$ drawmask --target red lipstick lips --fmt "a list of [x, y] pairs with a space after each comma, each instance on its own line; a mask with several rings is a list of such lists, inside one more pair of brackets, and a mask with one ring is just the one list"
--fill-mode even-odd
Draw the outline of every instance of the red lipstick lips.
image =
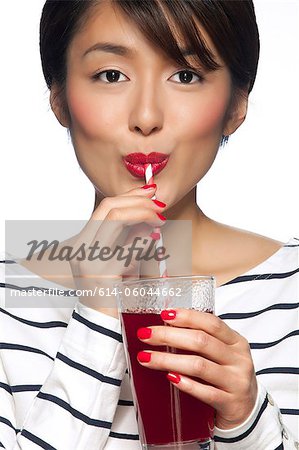
[[167, 163], [169, 158], [169, 155], [157, 152], [153, 152], [147, 155], [143, 153], [132, 153], [128, 155], [123, 158], [124, 163], [129, 172], [133, 175], [140, 178], [144, 178], [145, 174], [145, 164], [151, 164], [152, 166], [153, 175], [157, 174], [163, 170]]

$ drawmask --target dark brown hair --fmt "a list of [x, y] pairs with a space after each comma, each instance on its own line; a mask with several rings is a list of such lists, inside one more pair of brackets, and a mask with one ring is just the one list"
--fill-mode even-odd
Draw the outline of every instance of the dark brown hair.
[[[148, 40], [154, 45], [160, 48], [168, 57], [186, 68], [191, 67], [183, 55], [179, 47], [172, 27], [169, 21], [169, 17], [175, 28], [184, 38], [186, 46], [194, 51], [195, 57], [206, 70], [210, 71], [215, 70], [219, 67], [196, 25], [195, 21], [199, 22], [204, 28], [210, 37], [220, 57], [229, 69], [235, 93], [250, 92], [254, 84], [257, 69], [259, 54], [259, 37], [254, 8], [252, 0], [109, 0], [132, 20], [133, 20]], [[93, 7], [100, 4], [102, 0], [47, 0], [43, 8], [40, 25], [40, 49], [43, 73], [49, 90], [55, 81], [63, 93], [66, 77], [66, 58], [67, 50], [73, 37], [82, 27], [93, 11]]]

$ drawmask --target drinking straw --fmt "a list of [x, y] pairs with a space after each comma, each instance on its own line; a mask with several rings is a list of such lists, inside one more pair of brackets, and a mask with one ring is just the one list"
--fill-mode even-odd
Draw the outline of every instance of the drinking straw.
[[[154, 179], [152, 171], [152, 165], [150, 164], [146, 164], [145, 169], [145, 180], [146, 184], [152, 184], [154, 183]], [[159, 263], [159, 269], [160, 277], [164, 277], [163, 278], [168, 276], [166, 264], [165, 260], [160, 260]], [[156, 248], [161, 247], [163, 246], [163, 242], [162, 235], [160, 227], [155, 227], [154, 231], [158, 233], [159, 233], [160, 237], [156, 242]], [[156, 199], [156, 195], [153, 195], [152, 199]]]
[[[179, 390], [172, 385], [172, 383], [169, 383], [170, 394], [171, 404], [171, 417], [173, 429], [176, 433], [176, 438], [174, 439], [180, 440], [182, 435], [181, 422], [181, 406], [179, 394]], [[154, 182], [151, 163], [145, 166], [145, 180], [146, 184], [153, 184]], [[160, 277], [164, 278], [168, 276], [165, 259], [164, 261], [159, 261], [159, 269]], [[160, 227], [155, 227], [154, 231], [160, 234], [160, 239], [156, 243], [156, 248], [163, 246], [162, 234]], [[171, 303], [172, 299], [168, 296], [165, 300], [165, 308], [168, 308]], [[172, 347], [167, 347], [167, 352], [172, 353], [176, 353], [176, 350]], [[183, 447], [178, 443], [175, 447], [179, 450]], [[155, 194], [151, 199], [156, 199]], [[164, 323], [165, 327], [170, 325]], [[166, 285], [168, 284], [166, 281]]]

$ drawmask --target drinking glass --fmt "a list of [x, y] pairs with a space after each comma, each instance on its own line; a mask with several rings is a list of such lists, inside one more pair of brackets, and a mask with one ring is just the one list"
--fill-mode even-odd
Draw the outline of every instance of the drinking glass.
[[138, 339], [137, 332], [139, 328], [151, 326], [170, 326], [163, 322], [160, 316], [162, 310], [167, 309], [186, 308], [213, 314], [214, 308], [215, 278], [208, 276], [191, 275], [189, 276], [177, 276], [161, 278], [151, 278], [126, 281], [117, 284], [117, 296], [125, 350], [128, 366], [134, 403], [136, 410], [141, 445], [143, 449], [188, 450], [213, 449], [214, 408], [181, 391], [169, 382], [164, 371], [150, 369], [143, 366], [137, 361], [137, 355], [139, 351], [146, 350], [161, 351], [192, 356], [193, 352], [165, 346], [152, 346]]

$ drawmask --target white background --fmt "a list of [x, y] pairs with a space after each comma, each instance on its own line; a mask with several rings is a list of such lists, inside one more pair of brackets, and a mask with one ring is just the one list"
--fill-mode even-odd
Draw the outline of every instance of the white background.
[[[255, 87], [250, 97], [248, 116], [246, 121], [220, 152], [212, 169], [198, 187], [198, 202], [206, 213], [216, 220], [285, 241], [292, 236], [299, 236], [298, 177], [299, 160], [298, 129], [299, 83], [299, 0], [255, 0], [256, 14], [260, 31], [261, 47], [260, 63]], [[65, 129], [60, 126], [49, 108], [47, 88], [43, 79], [39, 58], [38, 29], [43, 0], [0, 2], [1, 21], [0, 31], [1, 61], [1, 153], [5, 160], [1, 165], [1, 194], [0, 250], [4, 248], [4, 219], [74, 219], [87, 220], [91, 215], [94, 199], [94, 191], [92, 185], [80, 169]]]

